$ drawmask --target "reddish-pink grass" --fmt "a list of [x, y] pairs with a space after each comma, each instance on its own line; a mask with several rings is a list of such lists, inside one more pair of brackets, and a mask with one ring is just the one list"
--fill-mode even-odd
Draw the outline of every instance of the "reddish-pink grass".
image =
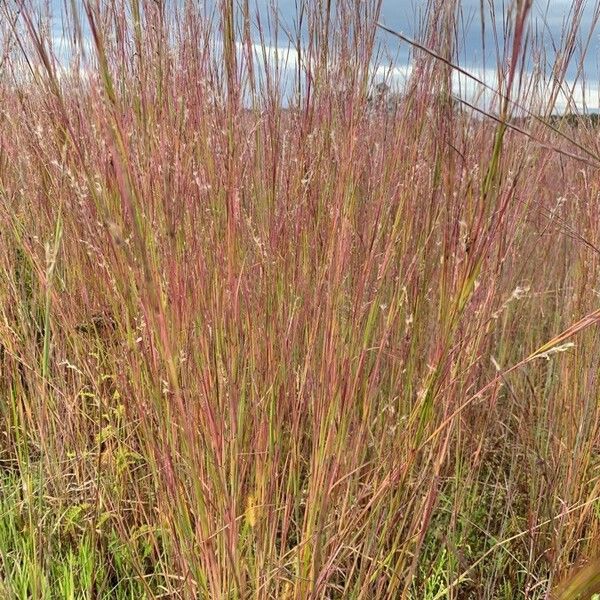
[[[532, 52], [529, 2], [517, 2], [505, 24], [506, 49], [496, 102], [477, 113], [450, 99], [460, 4], [431, 1], [415, 53], [415, 66], [405, 94], [389, 113], [370, 102], [379, 2], [302, 3], [298, 15], [306, 34], [286, 31], [274, 13], [255, 15], [250, 6], [223, 0], [211, 11], [194, 2], [110, 0], [68, 4], [65, 36], [75, 41], [69, 56], [60, 55], [32, 2], [2, 7], [0, 81], [0, 362], [2, 480], [13, 493], [2, 507], [20, 527], [0, 519], [0, 589], [9, 597], [314, 599], [319, 598], [545, 598], [557, 582], [597, 555], [599, 527], [598, 282], [598, 136], [589, 122], [547, 122], [581, 31], [578, 2], [559, 51], [553, 87], [540, 102], [541, 77], [526, 86], [524, 56]], [[288, 35], [301, 59], [293, 69], [274, 64], [267, 38]], [[78, 555], [72, 583], [56, 565]], [[27, 578], [11, 566], [15, 560], [27, 565]], [[562, 597], [577, 597], [567, 584]]]

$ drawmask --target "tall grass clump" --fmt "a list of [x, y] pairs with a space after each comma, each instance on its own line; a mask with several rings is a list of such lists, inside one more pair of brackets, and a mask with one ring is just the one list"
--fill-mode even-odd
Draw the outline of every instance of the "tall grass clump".
[[[245, 0], [68, 0], [53, 7], [37, 0], [6, 0], [0, 11], [0, 598], [344, 599], [589, 598], [599, 589], [600, 522], [599, 259], [600, 152], [594, 120], [552, 118], [560, 97], [576, 113], [569, 68], [579, 71], [593, 32], [583, 28], [584, 3], [575, 0], [551, 54], [537, 9], [527, 0], [514, 1], [501, 13], [483, 4], [478, 19], [496, 34], [496, 81], [479, 81], [480, 97], [457, 93], [457, 84], [474, 78], [459, 66], [464, 10], [459, 0], [432, 0], [422, 9], [414, 37], [380, 28], [382, 0], [298, 1], [293, 18], [284, 19], [275, 4]], [[385, 68], [385, 45], [410, 47], [412, 68], [402, 95], [385, 104], [373, 102], [374, 74]]]

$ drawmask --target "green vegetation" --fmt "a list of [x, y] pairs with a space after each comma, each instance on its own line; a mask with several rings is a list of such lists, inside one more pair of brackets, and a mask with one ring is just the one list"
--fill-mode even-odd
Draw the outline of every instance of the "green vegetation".
[[377, 42], [379, 2], [299, 2], [297, 31], [282, 30], [274, 10], [258, 19], [250, 3], [223, 0], [212, 11], [202, 3], [125, 0], [64, 3], [62, 42], [51, 35], [40, 5], [10, 1], [0, 8], [0, 599], [239, 599], [376, 599], [587, 599], [600, 592], [600, 414], [598, 321], [600, 162], [593, 123], [537, 119], [515, 125], [515, 114], [551, 115], [581, 31], [581, 3], [575, 2], [548, 84], [538, 74], [519, 86], [524, 56], [535, 52], [530, 3], [519, 0], [496, 25], [505, 42], [495, 100], [474, 112], [450, 95], [461, 15], [460, 2], [429, 2], [414, 49], [412, 77], [391, 111], [373, 109], [374, 70], [379, 56]]

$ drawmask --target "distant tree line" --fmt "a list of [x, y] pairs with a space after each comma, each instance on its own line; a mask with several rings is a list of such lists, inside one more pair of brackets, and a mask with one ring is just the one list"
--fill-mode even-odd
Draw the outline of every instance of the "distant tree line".
[[553, 114], [549, 116], [535, 116], [517, 117], [512, 120], [515, 125], [523, 126], [527, 126], [542, 122], [548, 123], [554, 127], [558, 127], [566, 125], [573, 128], [583, 127], [588, 128], [597, 128], [600, 124], [600, 113], [590, 113], [580, 114], [571, 112], [563, 114]]
[[[392, 91], [391, 87], [386, 82], [380, 82], [374, 86], [372, 91], [368, 97], [368, 103], [370, 107], [376, 110], [382, 110], [388, 112], [395, 112], [405, 97], [404, 94]], [[432, 103], [442, 103], [446, 106], [450, 106], [453, 111], [457, 110], [460, 106], [460, 102], [450, 95], [439, 92], [429, 94], [428, 100]]]

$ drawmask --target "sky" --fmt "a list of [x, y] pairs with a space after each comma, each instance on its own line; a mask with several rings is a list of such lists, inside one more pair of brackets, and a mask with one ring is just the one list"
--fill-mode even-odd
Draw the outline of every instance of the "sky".
[[[496, 56], [490, 14], [492, 8], [495, 13], [501, 39], [502, 19], [511, 0], [462, 0], [458, 35], [459, 39], [458, 58], [460, 65], [494, 87], [496, 78]], [[585, 104], [588, 109], [597, 111], [600, 107], [600, 30], [593, 27], [593, 17], [597, 0], [586, 0], [581, 29], [582, 38], [593, 32], [590, 47], [583, 63], [583, 78], [573, 90], [579, 109]], [[565, 22], [573, 5], [573, 0], [534, 0], [530, 22], [536, 31], [543, 33], [544, 45], [549, 61], [553, 58], [553, 45], [559, 45]], [[379, 68], [373, 70], [375, 79], [384, 80], [400, 90], [410, 71], [410, 50], [407, 44], [380, 30], [377, 35], [377, 42], [383, 50], [383, 60]], [[388, 27], [415, 38], [418, 33], [418, 23], [429, 0], [383, 0], [381, 22]], [[293, 30], [296, 19], [298, 0], [250, 0], [255, 10], [264, 20], [269, 13], [269, 6], [274, 5], [282, 22]], [[476, 84], [457, 74], [454, 83], [459, 95], [472, 96], [478, 92]], [[266, 42], [281, 53], [286, 53], [290, 68], [294, 67], [295, 55], [289, 50], [287, 41], [283, 36], [276, 40], [267, 38]], [[566, 76], [572, 83], [576, 76], [579, 56], [576, 52]], [[486, 56], [483, 51], [481, 9], [482, 4], [484, 8]], [[65, 0], [50, 0], [56, 11]], [[564, 102], [559, 98], [558, 110], [564, 109]], [[528, 60], [527, 69], [533, 69], [533, 60]], [[200, 0], [212, 5], [219, 0]], [[57, 28], [56, 35], [60, 35]]]
[[[491, 15], [492, 8], [495, 14], [500, 40], [502, 44], [502, 20], [507, 11], [510, 0], [462, 0], [460, 9], [458, 63], [494, 88], [497, 80], [496, 55]], [[583, 40], [592, 32], [589, 49], [583, 62], [583, 76], [573, 90], [579, 111], [585, 106], [592, 111], [600, 108], [600, 95], [598, 82], [600, 78], [600, 30], [594, 25], [594, 12], [596, 8], [596, 0], [587, 0], [584, 5], [580, 33]], [[574, 0], [534, 0], [529, 22], [538, 35], [542, 35], [548, 63], [553, 61], [556, 46], [560, 45], [566, 23], [573, 8]], [[418, 24], [427, 4], [427, 0], [383, 0], [380, 22], [392, 29], [414, 38], [418, 35]], [[376, 73], [394, 86], [401, 87], [410, 71], [410, 47], [388, 33], [380, 30], [377, 39], [384, 49], [388, 63], [394, 63], [391, 71], [380, 67]], [[455, 73], [455, 84], [458, 95], [473, 97], [480, 92], [475, 82]], [[292, 25], [296, 11], [296, 0], [279, 0], [275, 2], [283, 21]], [[572, 86], [578, 74], [580, 55], [577, 51], [567, 72], [567, 78]], [[267, 13], [270, 0], [254, 0], [259, 13]], [[558, 100], [557, 110], [565, 110], [564, 97]], [[534, 68], [532, 56], [526, 65], [529, 70]], [[482, 41], [482, 4], [485, 26]], [[545, 71], [550, 73], [551, 64], [547, 64]]]
[[[502, 44], [502, 21], [511, 0], [462, 0], [459, 23], [459, 37], [458, 60], [460, 65], [492, 86], [496, 88], [497, 75], [496, 66], [497, 62], [491, 15], [491, 8], [495, 13], [499, 37]], [[598, 82], [600, 78], [600, 29], [595, 25], [594, 16], [597, 6], [597, 0], [587, 0], [584, 5], [580, 31], [581, 39], [587, 39], [591, 32], [590, 44], [583, 60], [583, 71], [579, 76], [581, 53], [576, 52], [567, 71], [567, 78], [577, 105], [576, 110], [586, 109], [597, 111], [600, 107], [600, 95]], [[549, 73], [564, 34], [565, 26], [573, 9], [574, 0], [534, 0], [529, 20], [532, 29], [542, 39], [547, 61], [545, 71]], [[392, 29], [402, 29], [414, 34], [415, 17], [426, 3], [421, 0], [384, 0], [381, 21]], [[460, 90], [459, 95], [473, 96], [479, 92], [477, 85], [455, 72], [454, 83]], [[564, 96], [559, 96], [556, 109], [560, 112], [567, 110]], [[525, 67], [531, 71], [534, 67], [534, 57], [530, 55]], [[484, 41], [482, 41], [482, 6], [485, 25]], [[389, 38], [382, 43], [390, 43], [389, 34], [382, 34]], [[483, 49], [484, 43], [486, 50], [485, 55]], [[404, 58], [401, 52], [400, 61]]]

